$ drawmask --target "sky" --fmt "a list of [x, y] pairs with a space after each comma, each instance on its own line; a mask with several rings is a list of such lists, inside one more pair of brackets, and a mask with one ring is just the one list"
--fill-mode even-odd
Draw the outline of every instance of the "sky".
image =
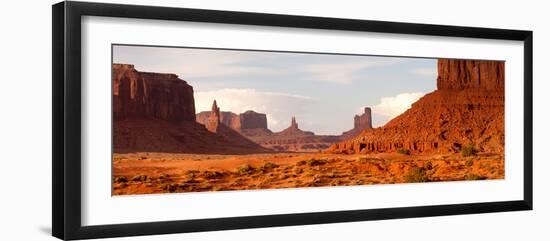
[[138, 71], [166, 73], [176, 74], [193, 87], [196, 112], [209, 111], [215, 98], [221, 111], [230, 111], [238, 114], [250, 110], [267, 114], [268, 128], [274, 131], [280, 131], [290, 126], [291, 117], [295, 115], [300, 129], [320, 134], [337, 135], [352, 128], [354, 115], [363, 113], [364, 107], [372, 107], [373, 126], [378, 127], [410, 108], [410, 105], [424, 95], [436, 89], [437, 68], [435, 59], [329, 54], [291, 53], [256, 51], [209, 49], [114, 45], [113, 50], [113, 63], [133, 64]]

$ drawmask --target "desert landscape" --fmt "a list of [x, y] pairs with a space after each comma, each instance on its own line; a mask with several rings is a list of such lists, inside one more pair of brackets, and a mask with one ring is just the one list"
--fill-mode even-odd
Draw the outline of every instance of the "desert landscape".
[[175, 74], [141, 72], [131, 64], [113, 64], [113, 118], [112, 195], [243, 190], [408, 183], [501, 179], [505, 177], [504, 160], [504, 61], [437, 59], [437, 78], [429, 80], [437, 83], [437, 89], [422, 96], [406, 110], [379, 127], [373, 127], [371, 106], [362, 106], [362, 112], [348, 118], [354, 128], [335, 135], [317, 134], [312, 130], [302, 129], [298, 118], [294, 117], [286, 121], [288, 127], [279, 131], [269, 129], [269, 114], [250, 109], [237, 113], [223, 109], [224, 103], [212, 98], [210, 111], [197, 111], [193, 87]]

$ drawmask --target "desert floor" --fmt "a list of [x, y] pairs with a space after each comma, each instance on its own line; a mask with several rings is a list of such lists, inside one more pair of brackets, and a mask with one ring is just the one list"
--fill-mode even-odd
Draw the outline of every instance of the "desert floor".
[[142, 194], [177, 192], [190, 192], [236, 190], [330, 186], [385, 184], [445, 181], [504, 179], [504, 160], [502, 155], [490, 154], [480, 154], [469, 157], [463, 157], [459, 154], [443, 155], [406, 155], [400, 154], [344, 155], [313, 153], [287, 153], [240, 155], [211, 155], [156, 153], [134, 153], [130, 154], [113, 154], [113, 195]]

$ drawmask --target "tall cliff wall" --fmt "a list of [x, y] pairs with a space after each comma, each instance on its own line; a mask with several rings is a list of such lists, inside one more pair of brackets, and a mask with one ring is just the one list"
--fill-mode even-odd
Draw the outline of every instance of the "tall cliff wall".
[[437, 90], [454, 90], [475, 89], [479, 89], [493, 91], [504, 91], [504, 62], [500, 61], [467, 60], [466, 60], [439, 59], [438, 64]]
[[184, 81], [178, 78], [177, 75], [156, 73], [138, 72], [133, 65], [125, 64], [112, 64], [113, 86], [113, 113], [115, 118], [140, 117], [151, 117], [171, 121], [186, 121], [195, 119], [195, 112], [193, 92], [193, 88]]
[[364, 131], [359, 135], [351, 139], [333, 145], [326, 151], [332, 153], [357, 153], [390, 152], [400, 149], [408, 149], [411, 153], [432, 152], [442, 153], [457, 152], [465, 145], [474, 144], [478, 150], [486, 152], [503, 152], [504, 148], [504, 62], [498, 61], [458, 60], [438, 59], [438, 67], [437, 90], [426, 95], [413, 104], [411, 108], [390, 121], [382, 127]]

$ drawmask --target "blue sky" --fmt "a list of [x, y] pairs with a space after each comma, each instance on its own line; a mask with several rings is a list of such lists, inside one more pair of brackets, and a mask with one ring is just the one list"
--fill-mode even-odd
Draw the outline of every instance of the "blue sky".
[[115, 45], [113, 49], [113, 63], [134, 64], [138, 71], [174, 73], [194, 87], [195, 105], [197, 112], [209, 110], [215, 98], [221, 110], [239, 113], [250, 110], [268, 114], [268, 128], [274, 131], [279, 131], [289, 126], [292, 115], [296, 117], [300, 128], [320, 134], [339, 134], [353, 127], [353, 116], [362, 113], [362, 109], [367, 106], [373, 108], [373, 121], [375, 126], [380, 126], [409, 108], [411, 103], [436, 88], [437, 65], [435, 59], [409, 58], [323, 54], [288, 53], [252, 51], [224, 50]]

